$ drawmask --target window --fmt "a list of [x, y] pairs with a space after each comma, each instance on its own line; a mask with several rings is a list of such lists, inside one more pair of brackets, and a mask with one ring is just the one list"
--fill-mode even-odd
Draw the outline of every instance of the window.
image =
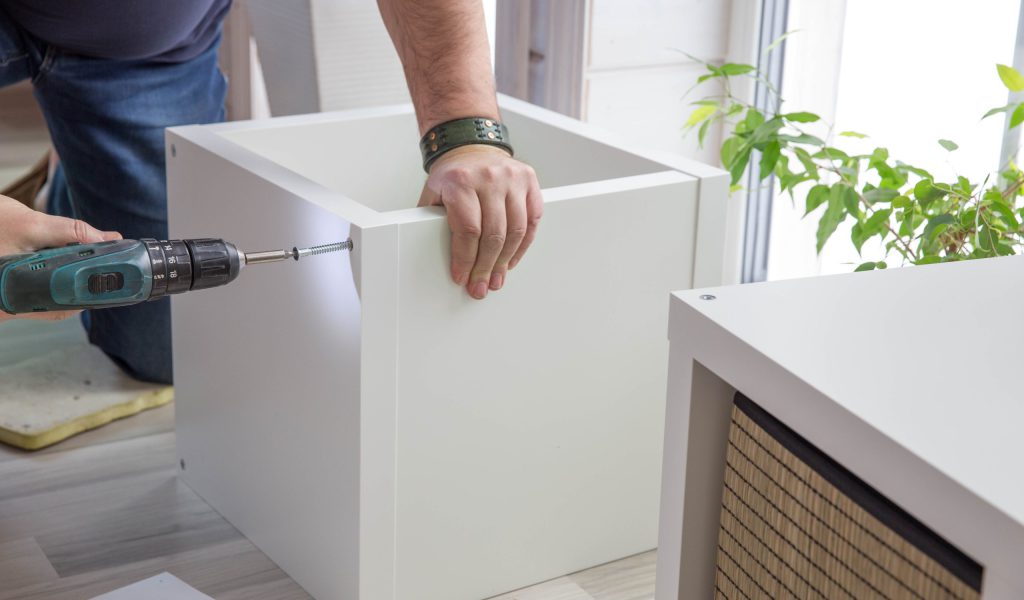
[[[996, 75], [995, 63], [1013, 64], [1021, 0], [987, 0], [983, 2], [937, 2], [926, 0], [858, 0], [844, 3], [815, 0], [789, 0], [788, 37], [782, 90], [788, 109], [817, 112], [838, 131], [853, 130], [872, 136], [868, 141], [841, 138], [840, 147], [857, 150], [857, 144], [886, 146], [893, 157], [926, 169], [941, 178], [957, 171], [979, 180], [999, 166], [1004, 124], [1002, 115], [979, 121], [986, 110], [1007, 103], [1006, 91]], [[774, 198], [768, 258], [768, 279], [777, 279], [851, 271], [861, 260], [849, 242], [850, 223], [838, 230], [818, 258], [814, 249], [816, 221], [804, 219], [800, 194], [795, 207], [787, 195]], [[937, 144], [939, 137], [954, 140], [961, 148], [950, 154]], [[863, 255], [880, 258], [883, 248], [865, 246]]]

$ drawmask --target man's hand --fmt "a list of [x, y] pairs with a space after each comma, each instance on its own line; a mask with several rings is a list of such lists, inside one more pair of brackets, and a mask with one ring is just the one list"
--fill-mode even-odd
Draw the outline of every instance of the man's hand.
[[446, 153], [433, 163], [419, 205], [445, 205], [451, 236], [451, 276], [456, 283], [465, 287], [472, 297], [482, 300], [490, 290], [500, 290], [504, 284], [509, 269], [514, 268], [533, 241], [543, 210], [543, 202], [535, 173], [531, 167], [510, 157], [504, 150], [492, 146], [470, 145], [457, 148]]
[[[51, 216], [28, 208], [22, 204], [5, 196], [0, 196], [0, 256], [32, 252], [43, 248], [63, 246], [72, 243], [94, 243], [121, 239], [121, 235], [114, 232], [102, 232], [81, 221], [67, 218]], [[0, 310], [0, 322], [14, 318], [26, 318], [46, 320], [60, 320], [75, 314], [75, 311], [52, 312], [12, 316]]]

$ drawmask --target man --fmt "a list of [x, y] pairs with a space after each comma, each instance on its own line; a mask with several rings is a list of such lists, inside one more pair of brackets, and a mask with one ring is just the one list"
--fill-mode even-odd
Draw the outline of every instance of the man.
[[[174, 125], [222, 121], [226, 83], [217, 67], [220, 26], [232, 0], [0, 0], [0, 86], [30, 78], [61, 162], [51, 185], [50, 212], [133, 238], [167, 236], [163, 130]], [[477, 300], [503, 287], [509, 270], [519, 262], [533, 240], [542, 211], [541, 195], [533, 169], [511, 157], [500, 125], [483, 14], [479, 0], [379, 0], [380, 11], [401, 59], [417, 115], [429, 175], [419, 203], [445, 205], [452, 236], [451, 278]], [[90, 340], [140, 380], [171, 383], [169, 303], [164, 299], [131, 307], [90, 311], [87, 323]], [[456, 130], [436, 127], [452, 122], [481, 128], [479, 140], [445, 145], [446, 138], [459, 139]], [[67, 237], [44, 235], [12, 243], [22, 248], [55, 244]], [[39, 228], [51, 226], [32, 216]], [[67, 227], [67, 221], [53, 222], [53, 227]]]

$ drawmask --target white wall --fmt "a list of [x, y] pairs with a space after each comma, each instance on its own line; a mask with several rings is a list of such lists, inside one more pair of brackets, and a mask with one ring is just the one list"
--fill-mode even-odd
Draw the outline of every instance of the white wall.
[[646, 146], [675, 152], [713, 164], [718, 164], [719, 131], [710, 132], [703, 150], [697, 148], [696, 132], [684, 139], [682, 128], [691, 109], [689, 103], [708, 93], [715, 93], [715, 88], [707, 85], [683, 98], [705, 68], [685, 57], [684, 52], [709, 60], [723, 61], [730, 50], [730, 21], [735, 0], [638, 0], [627, 2], [619, 0], [591, 0], [589, 46], [587, 53], [583, 119], [619, 133]]

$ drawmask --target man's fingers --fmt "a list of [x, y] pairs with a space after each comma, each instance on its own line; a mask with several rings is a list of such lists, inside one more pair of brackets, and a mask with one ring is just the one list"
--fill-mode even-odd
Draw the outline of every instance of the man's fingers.
[[441, 195], [436, 192], [426, 185], [424, 185], [421, 194], [417, 207], [422, 207], [436, 205], [441, 205], [442, 203]]
[[529, 248], [535, 238], [540, 221], [543, 214], [543, 201], [542, 194], [535, 176], [532, 176], [530, 185], [528, 189], [526, 200], [527, 223], [524, 238], [518, 247], [509, 264], [509, 268], [515, 268]]
[[81, 311], [58, 311], [48, 312], [28, 313], [16, 315], [10, 315], [0, 310], [0, 322], [17, 319], [25, 319], [43, 321], [61, 321], [76, 315]]
[[28, 227], [27, 231], [28, 243], [36, 248], [57, 247], [75, 243], [88, 244], [121, 239], [120, 233], [112, 232], [104, 232], [97, 229], [80, 220], [47, 215], [42, 213], [36, 213]]
[[528, 218], [525, 195], [510, 192], [505, 202], [507, 225], [505, 244], [494, 266], [490, 279], [490, 290], [500, 290], [505, 282], [510, 261], [518, 250], [525, 237], [527, 230]]
[[482, 216], [481, 233], [476, 261], [471, 274], [468, 289], [470, 295], [477, 299], [483, 299], [487, 294], [491, 281], [491, 275], [495, 265], [506, 242], [507, 217], [505, 203], [505, 194], [502, 190], [496, 195], [481, 198], [481, 206]]
[[448, 215], [448, 221], [451, 232], [451, 277], [458, 285], [463, 286], [467, 285], [471, 272], [476, 261], [481, 233], [481, 212], [479, 199], [472, 192], [463, 192], [453, 197], [444, 199]]

